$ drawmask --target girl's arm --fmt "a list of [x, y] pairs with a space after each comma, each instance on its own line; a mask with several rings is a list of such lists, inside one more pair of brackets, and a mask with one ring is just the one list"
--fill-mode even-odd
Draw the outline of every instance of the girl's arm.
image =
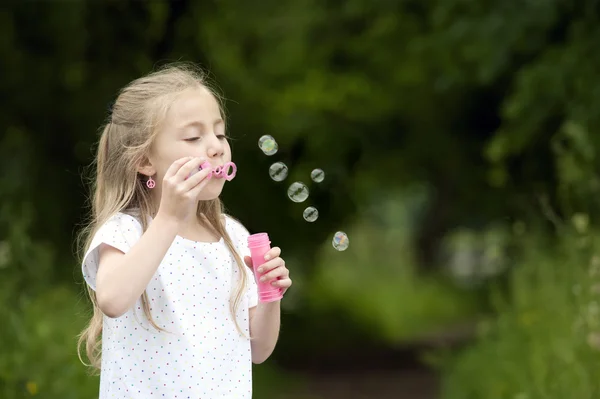
[[264, 363], [274, 351], [278, 339], [280, 326], [280, 300], [275, 302], [265, 303], [260, 302], [257, 306], [249, 309], [251, 342], [252, 362], [256, 364]]
[[[259, 302], [257, 306], [249, 309], [252, 359], [253, 363], [258, 364], [267, 360], [274, 350], [277, 342], [280, 328], [280, 316], [281, 310], [280, 301], [276, 301], [267, 303]], [[261, 276], [261, 281], [268, 281], [275, 287], [281, 288], [284, 294], [292, 284], [289, 274], [289, 270], [285, 266], [284, 260], [280, 256], [282, 250], [278, 247], [274, 247], [268, 251], [265, 255], [266, 262], [257, 269]], [[252, 271], [252, 258], [245, 255], [244, 260]]]
[[177, 222], [170, 218], [163, 218], [159, 213], [135, 245], [125, 254], [119, 250], [107, 244], [102, 244], [99, 249], [99, 266], [96, 279], [96, 297], [99, 307], [106, 316], [113, 317], [119, 317], [129, 310], [143, 293], [175, 238], [177, 233]]
[[96, 297], [99, 307], [103, 313], [110, 317], [119, 317], [129, 310], [143, 293], [175, 238], [180, 223], [196, 213], [198, 205], [197, 197], [209, 181], [205, 179], [211, 172], [211, 168], [206, 168], [197, 173], [191, 175], [192, 171], [197, 170], [199, 166], [204, 160], [200, 158], [185, 157], [173, 162], [167, 171], [162, 181], [162, 190], [160, 204], [156, 217], [139, 240], [126, 254], [111, 246], [103, 245], [99, 248], [99, 259], [96, 280]]

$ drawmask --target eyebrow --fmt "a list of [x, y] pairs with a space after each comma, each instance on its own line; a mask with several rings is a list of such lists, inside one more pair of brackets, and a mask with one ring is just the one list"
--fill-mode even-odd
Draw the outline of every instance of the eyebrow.
[[[180, 127], [180, 129], [184, 129], [190, 127], [197, 126], [202, 128], [206, 127], [206, 124], [200, 121], [195, 120], [190, 122], [189, 122], [184, 125]], [[213, 121], [213, 125], [219, 124], [220, 123], [224, 123], [224, 120], [220, 118]]]

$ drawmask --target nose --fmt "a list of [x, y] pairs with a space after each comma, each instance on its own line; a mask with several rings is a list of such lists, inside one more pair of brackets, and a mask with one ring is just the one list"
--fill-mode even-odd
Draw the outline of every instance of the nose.
[[208, 140], [207, 147], [207, 154], [209, 158], [219, 157], [223, 155], [224, 151], [224, 146], [221, 140], [219, 140], [217, 136], [213, 134], [214, 135], [210, 135], [210, 139]]

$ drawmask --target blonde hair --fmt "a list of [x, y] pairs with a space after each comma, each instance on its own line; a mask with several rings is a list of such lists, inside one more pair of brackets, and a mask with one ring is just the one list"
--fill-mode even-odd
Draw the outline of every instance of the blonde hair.
[[[222, 99], [209, 84], [206, 75], [192, 64], [170, 64], [148, 75], [135, 80], [122, 89], [112, 108], [112, 112], [102, 131], [98, 146], [94, 175], [92, 179], [91, 213], [89, 223], [81, 232], [79, 239], [82, 260], [97, 230], [118, 212], [124, 212], [136, 217], [145, 231], [148, 226], [148, 220], [156, 210], [145, 184], [145, 177], [137, 172], [137, 168], [144, 160], [170, 105], [178, 94], [189, 88], [202, 87], [210, 91], [219, 103], [222, 113], [224, 112]], [[219, 198], [198, 203], [197, 216], [200, 223], [221, 237], [234, 257], [239, 273], [238, 283], [230, 298], [230, 310], [238, 332], [244, 336], [237, 320], [236, 314], [247, 286], [245, 265], [236, 250], [222, 220], [223, 206]], [[79, 336], [78, 352], [81, 362], [98, 370], [101, 362], [101, 338], [103, 314], [98, 305], [94, 291], [88, 285], [87, 290], [93, 305], [93, 314], [88, 324]], [[143, 292], [141, 299], [144, 315], [156, 330], [162, 330], [152, 318], [147, 292]], [[81, 350], [84, 345], [89, 363], [85, 363], [81, 357]]]

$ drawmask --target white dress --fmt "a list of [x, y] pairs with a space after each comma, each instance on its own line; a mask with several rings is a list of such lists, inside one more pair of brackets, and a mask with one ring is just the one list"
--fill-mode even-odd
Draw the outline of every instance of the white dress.
[[[229, 304], [233, 283], [240, 277], [235, 262], [223, 239], [214, 243], [196, 242], [177, 236], [150, 282], [147, 289], [153, 320], [167, 332], [159, 332], [150, 325], [144, 315], [140, 300], [125, 314], [117, 318], [104, 317], [102, 336], [102, 358], [99, 399], [162, 398], [185, 399], [243, 399], [252, 397], [252, 367], [249, 334], [249, 308], [256, 306], [258, 301], [256, 283], [250, 270], [245, 266], [248, 289], [241, 302], [237, 315], [237, 320], [246, 337], [239, 334], [230, 315]], [[142, 235], [142, 225], [132, 216], [120, 213], [111, 218], [96, 234], [82, 264], [85, 281], [95, 290], [98, 261], [98, 246], [103, 242], [126, 253]], [[242, 225], [226, 216], [226, 229], [242, 259], [249, 254], [247, 243], [248, 232]]]

